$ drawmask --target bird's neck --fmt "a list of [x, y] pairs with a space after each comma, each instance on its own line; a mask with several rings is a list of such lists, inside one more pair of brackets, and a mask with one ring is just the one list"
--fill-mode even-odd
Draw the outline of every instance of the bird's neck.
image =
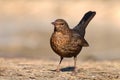
[[64, 27], [66, 28], [58, 28], [60, 29], [55, 28], [54, 31], [55, 32], [61, 32], [63, 34], [68, 34], [70, 32], [70, 28], [68, 27]]

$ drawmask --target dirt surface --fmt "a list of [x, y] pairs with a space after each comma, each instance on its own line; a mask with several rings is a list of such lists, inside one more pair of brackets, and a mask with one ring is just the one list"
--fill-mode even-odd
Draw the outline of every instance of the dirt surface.
[[58, 63], [58, 61], [48, 60], [49, 61], [45, 60], [46, 61], [42, 60], [38, 59], [39, 60], [27, 59], [8, 59], [0, 58], [0, 80], [120, 80], [120, 61], [90, 61], [82, 62], [78, 61], [77, 63], [78, 69], [78, 73], [76, 75], [72, 75], [72, 73], [73, 67], [70, 67], [74, 64], [70, 62], [73, 60], [67, 61], [65, 59], [61, 65], [61, 72], [57, 73], [58, 72], [55, 72], [56, 67]]

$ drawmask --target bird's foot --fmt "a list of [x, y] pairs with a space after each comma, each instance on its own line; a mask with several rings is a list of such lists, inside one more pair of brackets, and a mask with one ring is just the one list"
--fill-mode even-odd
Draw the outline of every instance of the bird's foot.
[[73, 76], [77, 75], [77, 71], [78, 72], [76, 68], [75, 68], [73, 72], [72, 73]]
[[56, 69], [56, 72], [60, 72], [60, 69]]

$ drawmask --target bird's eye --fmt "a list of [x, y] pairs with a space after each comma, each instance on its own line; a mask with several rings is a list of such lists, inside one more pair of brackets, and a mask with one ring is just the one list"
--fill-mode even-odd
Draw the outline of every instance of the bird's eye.
[[64, 25], [64, 23], [61, 23], [61, 25]]

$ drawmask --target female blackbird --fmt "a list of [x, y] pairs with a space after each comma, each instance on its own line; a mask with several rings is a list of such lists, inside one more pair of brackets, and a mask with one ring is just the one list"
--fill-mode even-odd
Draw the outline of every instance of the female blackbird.
[[77, 26], [76, 26], [72, 29], [70, 29], [66, 21], [62, 19], [58, 19], [51, 23], [54, 25], [54, 31], [50, 39], [50, 43], [51, 47], [55, 53], [59, 55], [61, 59], [60, 60], [59, 64], [56, 71], [60, 71], [60, 69], [59, 68], [62, 61], [65, 56], [67, 58], [74, 57], [74, 69], [75, 73], [77, 71], [76, 68], [76, 64], [77, 56], [81, 50], [83, 46], [84, 47], [88, 47], [89, 46], [88, 42], [84, 39], [85, 31], [86, 28], [88, 24], [95, 15], [97, 13], [93, 11], [90, 11], [88, 12], [84, 15], [82, 19]]

